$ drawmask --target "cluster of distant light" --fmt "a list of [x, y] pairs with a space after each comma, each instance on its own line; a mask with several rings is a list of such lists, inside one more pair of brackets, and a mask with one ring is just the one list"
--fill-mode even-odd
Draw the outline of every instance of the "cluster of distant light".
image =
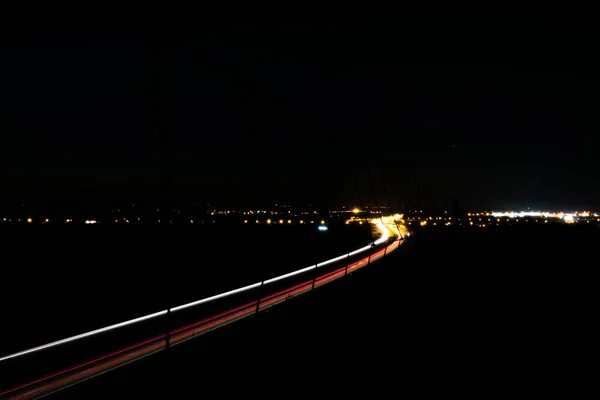
[[530, 217], [557, 218], [566, 221], [573, 221], [580, 218], [598, 217], [598, 213], [592, 213], [588, 211], [576, 212], [569, 213], [559, 212], [528, 211], [522, 211], [518, 212], [511, 211], [507, 212], [490, 212], [493, 217], [519, 218]]
[[[206, 212], [211, 216], [237, 216], [242, 215], [247, 216], [251, 215], [258, 219], [253, 220], [247, 219], [242, 220], [246, 224], [252, 222], [256, 223], [279, 224], [298, 222], [301, 224], [309, 223], [313, 225], [316, 221], [310, 218], [317, 218], [316, 215], [320, 213], [316, 211], [293, 212], [290, 210], [283, 212], [278, 211], [256, 210], [243, 211], [229, 210], [214, 210]], [[84, 222], [85, 224], [108, 223], [140, 223], [142, 222], [142, 217], [136, 217], [131, 218], [120, 216], [115, 219], [109, 218], [104, 218], [103, 220], [89, 219], [82, 220], [80, 219], [75, 220], [71, 218], [64, 219], [60, 218], [52, 218], [52, 223], [79, 223]], [[350, 209], [328, 211], [320, 214], [329, 214], [330, 215], [351, 213], [357, 215], [373, 214], [380, 215], [384, 212], [379, 209], [375, 210], [361, 209], [355, 207]], [[4, 217], [0, 219], [0, 223], [21, 223], [21, 222], [46, 224], [51, 222], [49, 218], [10, 218]], [[160, 223], [161, 219], [151, 218], [144, 218], [144, 223], [155, 222]], [[270, 218], [262, 219], [265, 215], [281, 215], [283, 219]], [[194, 219], [181, 218], [179, 222], [187, 222], [193, 225]], [[110, 212], [120, 212], [120, 209], [115, 209]], [[172, 210], [178, 214], [179, 210]], [[321, 221], [321, 225], [325, 224], [325, 221]], [[160, 208], [155, 210], [159, 212]], [[199, 220], [204, 223], [203, 219]], [[283, 218], [284, 213], [286, 219]], [[296, 218], [303, 218], [298, 220]], [[341, 215], [335, 216], [340, 217]]]
[[[270, 224], [276, 225], [277, 223], [282, 224], [286, 223], [285, 219], [280, 219], [279, 221], [275, 220], [268, 219], [263, 221], [261, 221], [268, 225], [272, 225]], [[315, 223], [314, 219], [307, 222], [304, 220], [298, 220], [299, 224], [304, 224], [310, 222], [310, 224], [314, 224]], [[256, 224], [260, 224], [261, 220], [258, 219], [253, 222]], [[245, 219], [243, 224], [247, 224], [252, 221]], [[292, 224], [294, 220], [288, 219], [287, 224]], [[320, 224], [322, 225], [326, 224], [326, 220], [321, 220]], [[190, 223], [193, 223], [193, 220], [191, 220]]]

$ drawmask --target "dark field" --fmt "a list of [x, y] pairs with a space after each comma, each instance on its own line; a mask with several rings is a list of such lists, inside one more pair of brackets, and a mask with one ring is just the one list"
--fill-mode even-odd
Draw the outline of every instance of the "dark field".
[[544, 226], [540, 227], [468, 228], [429, 228], [419, 231], [400, 249], [385, 259], [331, 284], [260, 314], [215, 331], [159, 354], [111, 372], [56, 394], [51, 398], [196, 398], [210, 395], [275, 397], [303, 395], [367, 396], [377, 398], [405, 394], [455, 394], [476, 396], [557, 393], [572, 396], [585, 388], [593, 373], [588, 363], [594, 359], [594, 331], [597, 296], [594, 252], [600, 237], [600, 229], [574, 226]]
[[148, 397], [152, 396], [196, 398], [215, 393], [225, 396], [285, 397], [306, 395], [365, 396], [372, 398], [407, 395], [452, 394], [481, 398], [499, 394], [504, 396], [547, 394], [575, 396], [586, 389], [593, 373], [589, 362], [595, 359], [595, 312], [598, 301], [594, 252], [600, 237], [600, 230], [571, 226], [486, 229], [430, 229], [419, 232], [403, 248], [384, 260], [310, 294], [284, 304], [256, 317], [239, 322], [156, 356], [113, 372], [63, 392], [58, 398], [86, 398], [93, 394], [98, 398]]
[[371, 237], [367, 227], [355, 225], [331, 225], [328, 232], [319, 232], [314, 224], [303, 227], [239, 225], [206, 225], [163, 227], [141, 226], [36, 226], [7, 227], [0, 231], [2, 247], [2, 272], [3, 336], [9, 340], [0, 340], [0, 356], [6, 354], [165, 309], [296, 270], [339, 255], [368, 243]]

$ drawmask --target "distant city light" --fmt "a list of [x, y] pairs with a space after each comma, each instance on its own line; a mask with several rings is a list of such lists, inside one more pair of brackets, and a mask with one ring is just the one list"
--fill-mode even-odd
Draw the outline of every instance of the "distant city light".
[[85, 224], [95, 224], [98, 222], [95, 220], [87, 220], [86, 219]]
[[361, 211], [357, 208], [355, 208], [351, 211], [354, 213], [358, 213]]
[[27, 221], [28, 223], [32, 223], [32, 218], [28, 218]]
[[563, 216], [563, 220], [568, 221], [573, 221], [574, 219], [574, 215], [572, 214], [566, 214]]
[[[518, 219], [516, 218], [533, 217], [554, 218], [561, 219], [565, 221], [574, 221], [576, 217], [589, 217], [590, 213], [586, 211], [580, 213], [576, 212], [575, 213], [553, 212], [531, 211], [522, 211], [518, 212], [512, 211], [507, 212], [492, 212], [491, 215], [495, 217], [504, 217]], [[473, 213], [472, 215], [478, 216], [480, 213]]]
[[328, 227], [324, 225], [320, 225], [318, 228], [319, 231], [327, 231], [328, 229]]

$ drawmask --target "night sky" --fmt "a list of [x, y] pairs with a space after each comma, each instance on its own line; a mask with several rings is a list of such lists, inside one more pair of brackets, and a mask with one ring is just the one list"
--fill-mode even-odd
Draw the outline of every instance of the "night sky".
[[569, 43], [558, 43], [555, 35], [503, 42], [503, 34], [477, 41], [473, 31], [450, 37], [443, 32], [402, 30], [397, 26], [330, 24], [325, 27], [247, 24], [213, 26], [192, 22], [113, 20], [101, 23], [41, 21], [14, 24], [3, 52], [2, 117], [0, 121], [0, 178], [3, 203], [40, 203], [125, 201], [150, 202], [160, 197], [163, 171], [154, 104], [160, 99], [160, 119], [165, 129], [171, 181], [170, 194], [175, 201], [240, 205], [260, 203], [316, 203], [323, 199], [355, 202], [352, 182], [356, 175], [366, 195], [366, 171], [370, 167], [378, 191], [383, 180], [392, 192], [409, 181], [425, 187], [445, 202], [453, 197], [471, 208], [600, 208], [598, 152], [599, 83], [596, 69]]

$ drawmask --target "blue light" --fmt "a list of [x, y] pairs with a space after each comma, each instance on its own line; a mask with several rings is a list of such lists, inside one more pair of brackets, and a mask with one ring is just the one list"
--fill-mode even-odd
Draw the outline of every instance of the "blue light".
[[327, 231], [328, 229], [328, 227], [324, 225], [320, 225], [318, 228], [319, 231]]

